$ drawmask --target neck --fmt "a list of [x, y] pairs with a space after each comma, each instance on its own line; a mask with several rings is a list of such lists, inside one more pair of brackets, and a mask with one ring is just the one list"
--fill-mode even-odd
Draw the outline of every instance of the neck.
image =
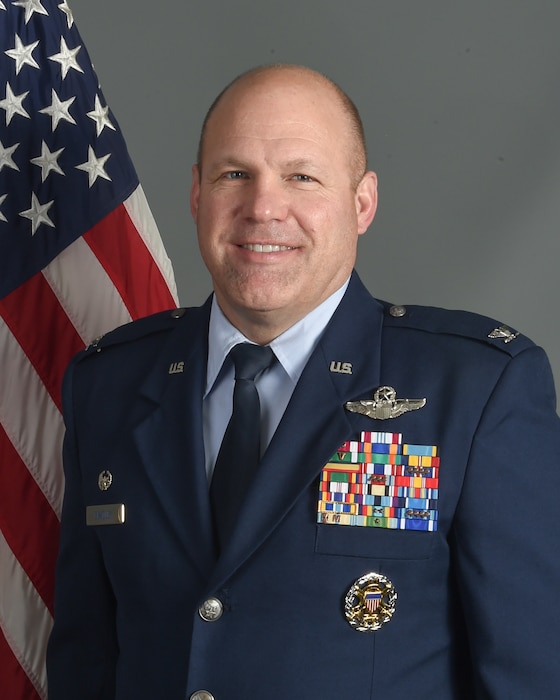
[[317, 299], [315, 305], [303, 304], [290, 304], [277, 308], [261, 309], [229, 303], [228, 299], [223, 297], [218, 290], [214, 289], [215, 299], [219, 306], [221, 311], [228, 321], [249, 340], [260, 345], [267, 345], [323, 304], [326, 300], [338, 292], [339, 297], [332, 309], [331, 314], [346, 289], [347, 280], [331, 293], [325, 294], [324, 298]]
[[301, 319], [297, 318], [282, 319], [276, 318], [271, 318], [271, 314], [264, 312], [249, 315], [236, 315], [228, 314], [224, 311], [225, 316], [244, 336], [253, 342], [262, 345], [267, 345]]
[[225, 306], [217, 296], [217, 301], [220, 308], [227, 320], [249, 340], [260, 345], [267, 345], [291, 327], [305, 316], [307, 312], [297, 313], [294, 309], [290, 309], [288, 313], [284, 313], [277, 310], [264, 311], [244, 308], [238, 309], [225, 304]]

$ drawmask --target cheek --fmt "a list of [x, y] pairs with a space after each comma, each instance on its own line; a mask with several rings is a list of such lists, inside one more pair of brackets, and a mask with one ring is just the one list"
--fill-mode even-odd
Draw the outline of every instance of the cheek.
[[219, 244], [219, 242], [230, 229], [232, 218], [226, 207], [219, 204], [213, 200], [201, 202], [199, 207], [196, 221], [196, 225], [199, 244], [201, 251], [206, 250], [210, 250]]
[[329, 203], [320, 204], [315, 203], [315, 206], [302, 210], [299, 219], [299, 223], [311, 236], [317, 246], [329, 249], [348, 246], [349, 242], [357, 233], [357, 223], [354, 211], [347, 208], [334, 207]]
[[291, 211], [300, 228], [315, 238], [320, 239], [325, 237], [332, 226], [334, 219], [332, 209], [328, 202], [324, 202], [321, 200], [311, 199], [308, 201], [304, 200], [297, 203], [297, 207], [293, 207]]
[[208, 211], [199, 209], [199, 215], [196, 223], [198, 244], [201, 255], [207, 267], [210, 268], [215, 261], [217, 261], [219, 253], [219, 247], [217, 244], [217, 232], [219, 228]]

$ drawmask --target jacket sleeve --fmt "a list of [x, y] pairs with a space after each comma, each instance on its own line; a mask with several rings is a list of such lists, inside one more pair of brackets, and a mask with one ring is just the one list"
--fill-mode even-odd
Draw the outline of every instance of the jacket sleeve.
[[94, 529], [86, 527], [85, 506], [82, 491], [79, 455], [75, 431], [73, 381], [76, 364], [67, 371], [63, 386], [63, 408], [66, 426], [63, 452], [65, 483], [59, 554], [57, 564], [54, 624], [47, 651], [48, 695], [50, 700], [111, 700], [114, 696], [114, 680], [117, 651], [115, 627], [115, 604], [103, 563], [100, 549]]
[[477, 700], [518, 700], [556, 698], [560, 685], [560, 665], [556, 657], [560, 628], [560, 536], [558, 526], [560, 486], [560, 421], [556, 413], [554, 387], [548, 362], [541, 348], [534, 347], [522, 352], [508, 362], [486, 406], [474, 438], [452, 536], [455, 552], [455, 570], [467, 627]]

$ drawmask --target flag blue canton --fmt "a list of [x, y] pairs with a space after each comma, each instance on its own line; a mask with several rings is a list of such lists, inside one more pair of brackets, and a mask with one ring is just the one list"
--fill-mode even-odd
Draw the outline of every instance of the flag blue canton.
[[0, 1], [0, 299], [50, 263], [63, 249], [88, 230], [131, 194], [138, 185], [138, 180], [116, 120], [107, 106], [89, 57], [78, 32], [68, 5], [48, 0]]

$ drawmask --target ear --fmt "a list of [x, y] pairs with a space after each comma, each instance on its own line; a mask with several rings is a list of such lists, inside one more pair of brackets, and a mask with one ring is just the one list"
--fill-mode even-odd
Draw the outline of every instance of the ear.
[[373, 172], [368, 170], [364, 175], [357, 187], [355, 197], [358, 228], [358, 234], [363, 234], [368, 228], [373, 220], [377, 207], [377, 175]]
[[195, 222], [197, 222], [198, 211], [200, 191], [200, 173], [198, 165], [192, 165], [192, 178], [190, 194], [190, 208], [191, 214]]

